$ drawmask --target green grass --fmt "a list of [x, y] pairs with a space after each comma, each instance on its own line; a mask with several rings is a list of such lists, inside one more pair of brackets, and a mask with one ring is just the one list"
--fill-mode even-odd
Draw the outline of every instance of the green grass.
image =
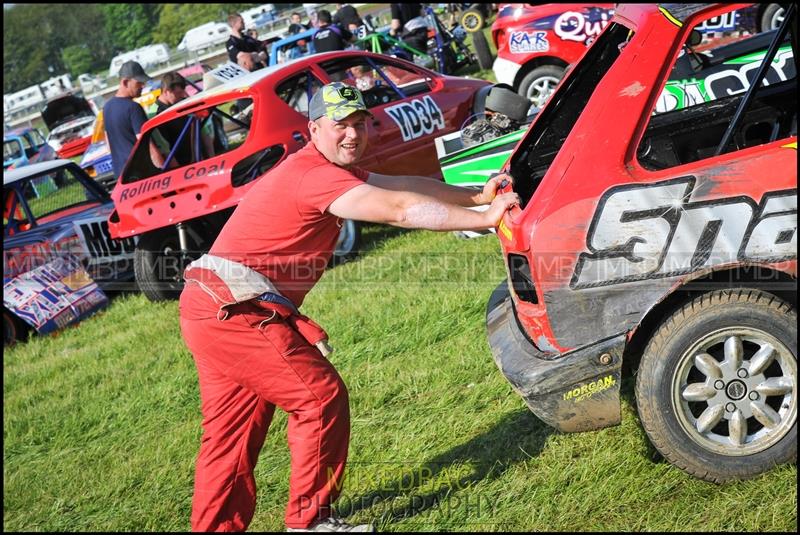
[[[303, 310], [325, 327], [336, 350], [331, 357], [350, 389], [352, 432], [347, 481], [339, 508], [352, 521], [373, 521], [383, 531], [440, 530], [477, 531], [482, 530], [795, 531], [797, 526], [796, 465], [782, 466], [757, 479], [721, 486], [699, 481], [655, 457], [630, 405], [631, 381], [623, 382], [622, 425], [595, 432], [563, 435], [542, 423], [528, 409], [497, 370], [486, 342], [483, 313], [488, 296], [505, 274], [496, 237], [462, 241], [449, 234], [414, 232], [375, 226], [365, 229], [366, 252], [357, 260], [330, 270], [308, 297]], [[107, 310], [55, 336], [36, 337], [4, 353], [4, 529], [32, 531], [188, 531], [194, 464], [201, 436], [198, 386], [193, 362], [180, 337], [176, 302], [150, 304], [139, 294], [117, 297]], [[289, 471], [285, 414], [278, 411], [257, 466], [258, 504], [251, 530], [282, 530]]]

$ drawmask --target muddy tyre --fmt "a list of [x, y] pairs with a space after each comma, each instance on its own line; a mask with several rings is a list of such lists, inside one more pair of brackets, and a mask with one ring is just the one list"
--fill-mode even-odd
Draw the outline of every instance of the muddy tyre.
[[4, 341], [4, 346], [10, 346], [26, 338], [28, 329], [27, 325], [7, 309], [4, 306], [3, 313]]
[[754, 477], [779, 464], [796, 460], [797, 370], [797, 313], [790, 305], [771, 294], [753, 289], [735, 289], [705, 293], [676, 311], [661, 324], [643, 354], [636, 381], [636, 400], [641, 423], [654, 446], [668, 461], [696, 477], [717, 483]]
[[150, 232], [141, 236], [137, 244], [134, 256], [134, 269], [136, 281], [142, 293], [151, 301], [161, 301], [177, 299], [184, 287], [183, 270], [191, 261], [201, 256], [203, 252], [203, 244], [190, 233], [190, 253], [187, 257], [181, 253], [177, 228], [167, 227]]

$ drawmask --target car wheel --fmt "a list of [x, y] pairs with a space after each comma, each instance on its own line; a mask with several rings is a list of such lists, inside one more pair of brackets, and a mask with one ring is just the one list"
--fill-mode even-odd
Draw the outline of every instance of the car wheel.
[[476, 9], [469, 9], [462, 12], [459, 18], [459, 23], [467, 32], [474, 33], [480, 32], [483, 28], [485, 23], [485, 19], [482, 13]]
[[138, 241], [134, 255], [134, 270], [137, 283], [142, 293], [151, 301], [159, 301], [177, 299], [184, 286], [183, 271], [190, 262], [202, 255], [203, 251], [203, 245], [198, 238], [189, 231], [191, 252], [188, 256], [181, 252], [177, 228], [168, 227], [142, 235]]
[[768, 4], [761, 16], [760, 25], [760, 32], [770, 31], [778, 28], [783, 21], [785, 16], [785, 8], [779, 4], [773, 4]]
[[693, 300], [665, 320], [648, 344], [642, 357], [636, 381], [636, 400], [642, 425], [656, 449], [670, 462], [696, 477], [718, 483], [755, 476], [781, 463], [796, 459], [797, 371], [797, 313], [790, 305], [771, 294], [753, 289], [738, 289], [708, 292]]
[[335, 265], [341, 263], [353, 257], [357, 252], [361, 239], [361, 227], [359, 222], [347, 219], [342, 221], [342, 226], [331, 261]]
[[3, 313], [4, 339], [4, 346], [10, 346], [21, 340], [27, 331], [27, 326], [12, 313], [8, 309], [4, 308]]
[[482, 31], [477, 32], [472, 34], [472, 43], [478, 63], [481, 69], [491, 69], [493, 64], [494, 59], [485, 36]]
[[529, 99], [536, 107], [541, 108], [550, 96], [561, 79], [564, 75], [565, 69], [561, 67], [553, 65], [545, 65], [534, 69], [523, 78], [518, 89], [519, 94]]

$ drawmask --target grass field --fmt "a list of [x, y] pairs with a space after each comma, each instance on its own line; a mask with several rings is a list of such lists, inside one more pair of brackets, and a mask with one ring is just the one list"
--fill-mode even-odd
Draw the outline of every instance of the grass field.
[[[352, 435], [347, 479], [339, 509], [353, 521], [371, 521], [384, 531], [481, 530], [795, 531], [797, 526], [796, 466], [782, 466], [755, 480], [719, 486], [694, 479], [655, 456], [630, 406], [631, 380], [623, 381], [622, 425], [595, 432], [564, 435], [548, 427], [531, 414], [496, 369], [486, 342], [483, 311], [489, 294], [505, 274], [496, 237], [462, 241], [452, 235], [371, 226], [364, 230], [365, 251], [357, 260], [330, 270], [309, 296], [303, 309], [325, 327], [336, 350], [331, 358], [348, 385], [351, 399]], [[106, 311], [53, 337], [36, 337], [4, 353], [4, 529], [14, 531], [188, 531], [194, 462], [201, 436], [198, 386], [193, 362], [180, 337], [176, 302], [152, 304], [136, 293], [117, 297]], [[285, 414], [278, 411], [257, 467], [259, 501], [251, 530], [281, 530], [289, 477]]]

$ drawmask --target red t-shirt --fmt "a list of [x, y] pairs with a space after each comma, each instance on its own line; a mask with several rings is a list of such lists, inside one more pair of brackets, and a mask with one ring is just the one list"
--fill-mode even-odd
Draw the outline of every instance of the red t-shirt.
[[327, 211], [331, 203], [347, 191], [366, 182], [369, 172], [356, 166], [346, 169], [328, 161], [311, 142], [293, 154], [259, 180], [241, 201], [211, 247], [210, 254], [241, 263], [267, 276], [282, 294], [299, 306], [306, 295], [321, 277], [333, 253], [340, 231], [341, 220]]

